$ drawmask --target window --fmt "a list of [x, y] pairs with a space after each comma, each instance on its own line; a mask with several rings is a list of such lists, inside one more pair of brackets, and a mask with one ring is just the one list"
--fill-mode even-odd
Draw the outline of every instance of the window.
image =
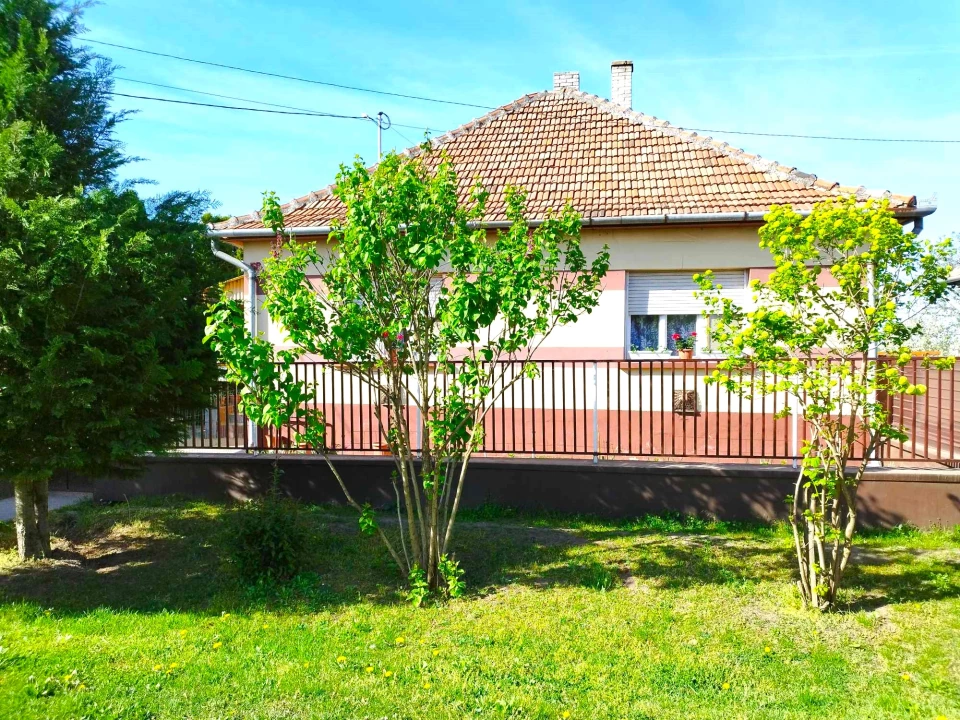
[[672, 336], [679, 333], [685, 337], [695, 332], [701, 335], [697, 329], [700, 318], [694, 314], [672, 315], [631, 315], [630, 320], [630, 351], [635, 352], [676, 352], [676, 346]]
[[671, 352], [676, 350], [676, 345], [672, 335], [678, 334], [686, 337], [697, 331], [697, 315], [668, 315], [666, 318], [666, 346]]
[[630, 348], [634, 351], [645, 351], [650, 352], [657, 351], [661, 346], [659, 331], [660, 317], [653, 315], [632, 315], [631, 320], [631, 327]]
[[[676, 272], [630, 272], [627, 279], [627, 311], [628, 319], [627, 334], [628, 350], [632, 353], [673, 353], [677, 350], [672, 335], [680, 333], [684, 337], [696, 332], [695, 353], [709, 352], [708, 338], [709, 320], [702, 316], [704, 305], [695, 294], [696, 286], [692, 279], [695, 270]], [[723, 295], [741, 303], [745, 300], [746, 270], [714, 271], [715, 281], [723, 286]]]

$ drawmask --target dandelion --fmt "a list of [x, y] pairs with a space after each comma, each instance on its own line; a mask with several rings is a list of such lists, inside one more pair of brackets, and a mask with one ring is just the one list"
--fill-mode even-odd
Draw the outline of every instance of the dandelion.
[[263, 628], [265, 630], [269, 629], [269, 625], [264, 623]]
[[367, 666], [366, 668], [365, 666], [365, 671], [368, 673], [372, 673], [374, 669], [373, 666]]
[[179, 664], [175, 662], [171, 662], [169, 666], [170, 669], [175, 669], [180, 666], [179, 665]]
[[305, 662], [304, 663], [304, 668], [308, 668], [310, 667], [310, 663], [311, 662], [307, 661]]
[[432, 686], [430, 682], [428, 681], [427, 681], [423, 683], [423, 688], [426, 689], [430, 689]]
[[221, 641], [213, 642], [213, 646], [212, 646], [214, 650], [221, 648], [223, 644]]
[[224, 612], [223, 612], [221, 616], [222, 619], [227, 619], [230, 617], [230, 613]]
[[909, 673], [905, 672], [901, 674], [901, 678], [905, 681], [909, 681], [911, 680], [911, 676]]
[[725, 690], [729, 690], [730, 688], [731, 687], [729, 682], [724, 682], [722, 685], [722, 689]]
[[345, 656], [341, 655], [336, 658], [336, 662], [339, 664], [343, 664], [346, 660], [347, 659]]
[[185, 629], [181, 629], [179, 632], [180, 637], [185, 637], [187, 634], [187, 630]]
[[66, 675], [64, 676], [64, 680], [65, 682], [69, 682], [72, 678], [73, 677], [72, 674], [70, 675]]
[[161, 670], [163, 666], [159, 664], [157, 664], [153, 666], [153, 670], [155, 671], [159, 671]]
[[82, 690], [86, 689], [86, 688], [85, 684], [81, 683], [78, 687], [78, 690]]
[[438, 650], [433, 650], [433, 656], [435, 657], [439, 655], [440, 653], [440, 651]]
[[393, 673], [393, 672], [389, 670], [385, 670], [383, 674], [385, 678], [389, 678], [392, 677]]
[[395, 638], [395, 644], [397, 645], [401, 645], [405, 644], [405, 638], [402, 636]]
[[570, 711], [566, 710], [561, 713], [561, 717], [565, 719], [570, 718], [571, 715]]
[[766, 646], [765, 648], [764, 646], [764, 653], [768, 654], [772, 653], [772, 649], [770, 646]]

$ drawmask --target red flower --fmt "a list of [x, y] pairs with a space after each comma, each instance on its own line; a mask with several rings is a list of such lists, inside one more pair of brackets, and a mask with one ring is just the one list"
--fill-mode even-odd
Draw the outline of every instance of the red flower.
[[682, 336], [678, 333], [674, 333], [671, 337], [675, 340], [679, 340], [681, 337]]
[[382, 333], [382, 337], [386, 338], [389, 336], [389, 332], [385, 331]]
[[690, 335], [690, 337], [696, 337], [697, 335], [697, 333], [695, 332], [691, 332]]

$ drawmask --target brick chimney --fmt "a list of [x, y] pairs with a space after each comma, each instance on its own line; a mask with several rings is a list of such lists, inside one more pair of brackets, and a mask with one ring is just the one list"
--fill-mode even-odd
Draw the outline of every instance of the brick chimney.
[[632, 109], [632, 84], [633, 62], [628, 60], [614, 61], [611, 65], [611, 101], [628, 109]]
[[569, 88], [575, 90], [579, 90], [580, 77], [578, 72], [569, 71], [565, 72], [558, 72], [554, 73], [554, 78], [553, 89], [556, 90], [563, 88]]

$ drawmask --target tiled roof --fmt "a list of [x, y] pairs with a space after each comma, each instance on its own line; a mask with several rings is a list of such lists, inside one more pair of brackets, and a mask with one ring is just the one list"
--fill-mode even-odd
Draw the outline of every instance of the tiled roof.
[[[727, 144], [674, 127], [667, 122], [570, 88], [530, 94], [432, 140], [435, 148], [444, 148], [456, 171], [464, 198], [478, 175], [490, 194], [485, 221], [504, 221], [503, 188], [511, 183], [527, 190], [528, 218], [542, 218], [548, 209], [561, 207], [568, 198], [584, 218], [606, 218], [650, 215], [765, 211], [772, 204], [789, 203], [799, 210], [811, 207], [814, 202], [840, 195], [857, 194], [859, 198], [886, 197], [895, 211], [916, 207], [916, 197], [839, 185], [742, 151]], [[326, 226], [343, 216], [343, 205], [332, 195], [331, 186], [283, 205], [288, 227]], [[216, 229], [263, 228], [257, 212], [216, 224]], [[406, 151], [406, 155], [419, 155], [419, 147]], [[439, 154], [432, 154], [428, 162], [435, 165]]]

